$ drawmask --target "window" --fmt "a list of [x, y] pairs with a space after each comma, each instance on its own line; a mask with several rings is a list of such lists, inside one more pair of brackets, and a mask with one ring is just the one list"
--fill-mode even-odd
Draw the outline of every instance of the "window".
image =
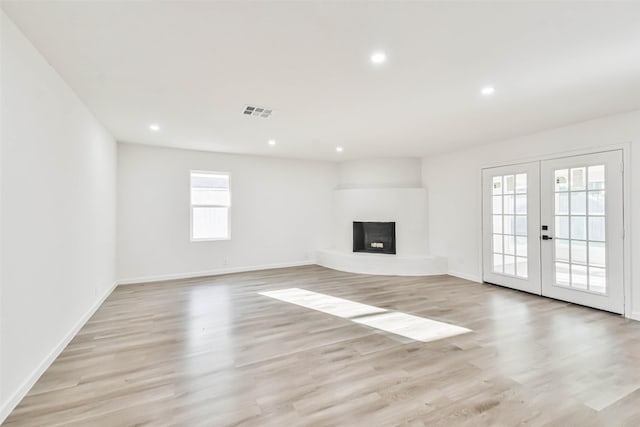
[[228, 173], [209, 172], [191, 171], [191, 237], [192, 241], [205, 240], [224, 240], [230, 238], [229, 227], [230, 192], [230, 177]]

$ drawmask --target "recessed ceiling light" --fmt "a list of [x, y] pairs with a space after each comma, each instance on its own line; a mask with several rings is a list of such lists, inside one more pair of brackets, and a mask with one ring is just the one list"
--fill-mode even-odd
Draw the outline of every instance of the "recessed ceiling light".
[[385, 62], [387, 58], [385, 53], [381, 52], [374, 52], [371, 56], [370, 58], [373, 64], [380, 64]]
[[343, 150], [343, 148], [339, 146], [337, 148], [336, 146], [336, 151], [338, 152], [342, 152]]
[[482, 95], [490, 95], [494, 93], [495, 92], [495, 88], [492, 86], [484, 86], [481, 91]]
[[268, 142], [269, 145], [272, 146], [276, 145], [276, 141], [274, 139], [270, 139]]
[[152, 131], [156, 132], [160, 130], [160, 129], [159, 125], [154, 123], [154, 124], [149, 125], [149, 129]]

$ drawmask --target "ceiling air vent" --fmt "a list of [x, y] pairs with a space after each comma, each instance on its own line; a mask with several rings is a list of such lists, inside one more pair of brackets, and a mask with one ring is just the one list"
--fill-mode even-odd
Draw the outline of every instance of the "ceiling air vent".
[[266, 118], [270, 117], [273, 111], [274, 110], [248, 105], [247, 104], [244, 108], [243, 114], [245, 115]]

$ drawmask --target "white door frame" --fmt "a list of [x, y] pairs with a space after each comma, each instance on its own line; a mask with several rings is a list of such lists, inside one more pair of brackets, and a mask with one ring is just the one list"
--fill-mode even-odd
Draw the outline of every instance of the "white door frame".
[[640, 321], [640, 311], [632, 312], [631, 301], [631, 285], [632, 281], [631, 266], [631, 206], [632, 202], [631, 185], [632, 176], [629, 166], [631, 162], [631, 141], [617, 144], [550, 153], [542, 155], [511, 160], [499, 161], [488, 163], [481, 166], [479, 173], [479, 189], [480, 193], [479, 209], [481, 213], [479, 223], [478, 241], [480, 242], [478, 249], [480, 253], [480, 282], [484, 276], [484, 245], [483, 241], [484, 231], [483, 195], [482, 178], [484, 169], [499, 167], [537, 161], [541, 161], [573, 156], [598, 153], [616, 150], [622, 150], [623, 158], [623, 217], [624, 239], [623, 245], [624, 249], [623, 259], [624, 301], [624, 317]]

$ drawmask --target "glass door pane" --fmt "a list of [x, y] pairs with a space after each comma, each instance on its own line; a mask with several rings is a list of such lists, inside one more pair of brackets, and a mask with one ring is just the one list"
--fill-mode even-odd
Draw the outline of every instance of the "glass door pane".
[[605, 180], [605, 164], [558, 169], [554, 169], [554, 216], [555, 232], [554, 257], [555, 285], [585, 290], [606, 294], [606, 270], [605, 253], [606, 249], [605, 230], [606, 219], [604, 209], [606, 187]]
[[623, 262], [624, 257], [623, 224], [623, 185], [622, 150], [545, 160], [540, 163], [541, 258], [541, 270], [542, 295], [618, 313], [624, 313], [624, 285]]
[[540, 293], [539, 242], [537, 235], [539, 224], [539, 162], [521, 164], [483, 170], [483, 239], [484, 281], [538, 294]]
[[493, 273], [528, 278], [527, 242], [528, 235], [527, 224], [527, 174], [522, 172], [517, 174], [492, 176], [492, 233]]

